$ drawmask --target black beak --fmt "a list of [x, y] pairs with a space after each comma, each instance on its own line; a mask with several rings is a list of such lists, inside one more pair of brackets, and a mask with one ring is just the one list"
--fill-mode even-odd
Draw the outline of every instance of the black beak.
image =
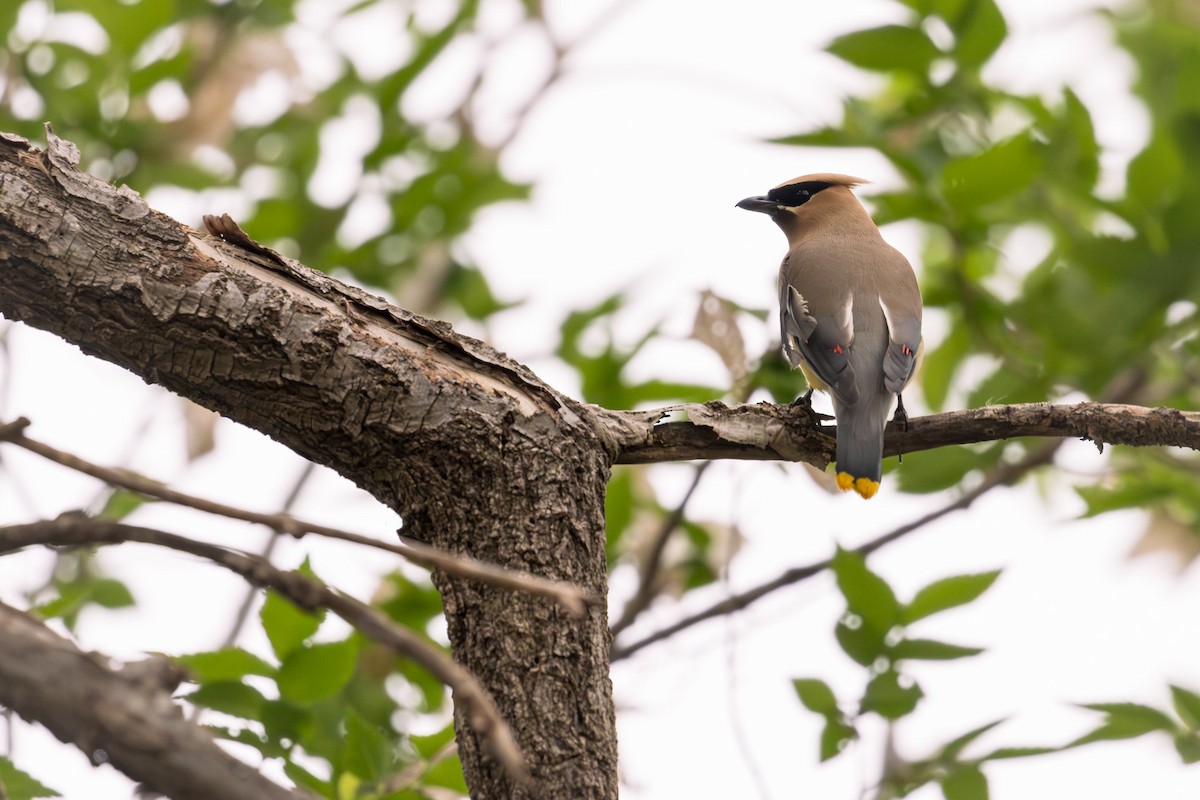
[[745, 198], [737, 203], [736, 207], [748, 210], [762, 213], [773, 214], [780, 210], [780, 204], [775, 201], [769, 199], [765, 196], [754, 196]]

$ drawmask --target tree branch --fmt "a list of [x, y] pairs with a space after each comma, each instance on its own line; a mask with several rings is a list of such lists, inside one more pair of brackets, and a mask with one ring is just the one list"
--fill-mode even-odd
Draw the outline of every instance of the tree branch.
[[[821, 469], [828, 465], [834, 454], [834, 428], [821, 426], [818, 416], [805, 406], [781, 406], [765, 403], [729, 407], [716, 401], [647, 411], [617, 411], [598, 409], [597, 417], [618, 449], [617, 463], [633, 464], [692, 459], [803, 460]], [[1177, 446], [1200, 450], [1200, 412], [1112, 403], [1083, 402], [1071, 404], [1036, 403], [993, 406], [941, 413], [910, 419], [905, 430], [889, 423], [885, 441], [885, 457], [950, 446], [1024, 437], [1076, 437], [1094, 442], [1100, 449], [1106, 444], [1138, 446]]]
[[35, 544], [65, 546], [133, 541], [165, 547], [205, 558], [234, 572], [255, 586], [275, 590], [299, 607], [310, 611], [322, 607], [329, 609], [367, 637], [416, 663], [453, 690], [456, 704], [464, 711], [473, 728], [491, 744], [492, 754], [520, 784], [529, 785], [530, 778], [523, 754], [511, 730], [488, 693], [471, 673], [457, 664], [440, 650], [370, 606], [299, 573], [280, 570], [261, 558], [162, 531], [115, 522], [90, 519], [80, 514], [66, 514], [52, 521], [0, 527], [0, 554]]
[[660, 592], [658, 581], [662, 559], [669, 538], [683, 520], [686, 507], [712, 461], [706, 461], [697, 466], [689, 486], [680, 502], [663, 521], [650, 543], [645, 549], [638, 566], [638, 582], [636, 592], [625, 605], [619, 618], [610, 627], [611, 635], [615, 638], [634, 623], [641, 613], [647, 609]]
[[[615, 644], [610, 657], [614, 662], [631, 656], [644, 648], [667, 639], [702, 622], [745, 609], [755, 602], [776, 591], [816, 576], [833, 566], [830, 558], [805, 566], [788, 569], [775, 578], [750, 589], [728, 597], [699, 612], [690, 615], [641, 639], [626, 645]], [[996, 466], [980, 484], [946, 505], [915, 520], [904, 524], [854, 549], [858, 553], [865, 556], [953, 512], [966, 509], [980, 497], [999, 486], [1010, 485], [1035, 468], [1050, 463], [1062, 442], [1058, 440], [1047, 443], [1027, 453], [1020, 461]]]
[[210, 513], [262, 525], [300, 540], [309, 533], [391, 552], [427, 568], [436, 568], [454, 576], [474, 579], [502, 588], [544, 596], [556, 600], [577, 617], [583, 617], [588, 606], [601, 606], [600, 598], [569, 583], [554, 581], [488, 564], [464, 555], [451, 554], [418, 542], [390, 543], [348, 531], [301, 520], [284, 513], [260, 513], [190, 495], [169, 488], [161, 483], [126, 470], [104, 467], [25, 436], [24, 431], [30, 424], [29, 420], [21, 418], [12, 423], [0, 424], [0, 441], [6, 441], [69, 468], [136, 493]]
[[[455, 332], [449, 324], [418, 316], [256, 245], [218, 217], [206, 235], [149, 209], [137, 195], [80, 173], [76, 148], [47, 131], [48, 146], [41, 151], [19, 137], [0, 135], [0, 314], [54, 333], [77, 346], [279, 441], [303, 456], [340, 473], [401, 514], [406, 541], [419, 540], [451, 553], [580, 587], [596, 598], [606, 594], [603, 495], [614, 451], [591, 419], [591, 410], [560, 394], [527, 369], [486, 344]], [[441, 593], [454, 656], [483, 681], [519, 734], [537, 782], [549, 795], [615, 798], [618, 790], [615, 718], [608, 675], [609, 638], [604, 607], [591, 607], [581, 620], [547, 598], [499, 589], [435, 569], [432, 578]], [[526, 798], [529, 792], [486, 753], [492, 745], [470, 726], [456, 696], [456, 726], [467, 785], [479, 796]]]
[[223, 751], [207, 731], [186, 721], [171, 696], [183, 673], [163, 657], [155, 657], [116, 669], [101, 654], [85, 653], [28, 614], [0, 602], [0, 704], [44, 726], [63, 742], [74, 744], [97, 764], [107, 761], [132, 778], [175, 800], [208, 800], [219, 797], [234, 800], [296, 800], [313, 796], [302, 790], [288, 791]]

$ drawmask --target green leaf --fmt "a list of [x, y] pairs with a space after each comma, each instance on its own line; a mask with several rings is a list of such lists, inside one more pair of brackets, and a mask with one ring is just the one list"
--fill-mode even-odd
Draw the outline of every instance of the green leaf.
[[926, 639], [904, 639], [891, 650], [891, 655], [894, 660], [951, 660], [978, 655], [983, 652], [984, 648], [962, 646]]
[[115, 579], [102, 578], [96, 580], [92, 586], [90, 592], [92, 601], [103, 608], [115, 609], [133, 606], [135, 602], [134, 597], [124, 583]]
[[285, 760], [283, 765], [285, 774], [298, 786], [304, 787], [322, 797], [332, 800], [340, 800], [332, 783], [319, 778], [290, 760]]
[[1184, 763], [1189, 764], [1200, 762], [1200, 735], [1195, 731], [1191, 731], [1186, 733], [1179, 733], [1175, 735], [1173, 743], [1177, 751]]
[[1182, 687], [1172, 685], [1170, 686], [1174, 708], [1187, 727], [1192, 730], [1200, 729], [1200, 695]]
[[324, 609], [312, 612], [299, 608], [273, 590], [269, 590], [259, 615], [261, 623], [277, 657], [283, 661], [317, 631], [324, 618]]
[[839, 589], [847, 601], [848, 610], [862, 619], [865, 625], [884, 635], [901, 620], [901, 607], [893, 591], [881, 577], [869, 570], [862, 555], [839, 547], [832, 560], [832, 566]]
[[122, 520], [139, 507], [147, 502], [148, 497], [123, 489], [118, 488], [112, 491], [100, 512], [94, 516], [98, 519], [117, 521]]
[[308, 710], [283, 700], [274, 700], [265, 702], [261, 715], [264, 730], [271, 741], [281, 743], [285, 742], [294, 743], [304, 738], [313, 726], [313, 714]]
[[837, 716], [839, 712], [836, 698], [831, 688], [823, 681], [819, 679], [795, 679], [793, 682], [794, 688], [800, 700], [805, 707], [818, 714], [828, 717]]
[[430, 622], [441, 614], [442, 608], [440, 596], [427, 579], [415, 581], [400, 573], [389, 574], [385, 580], [383, 597], [377, 600], [377, 604], [394, 621], [414, 630], [425, 630]]
[[915, 682], [908, 685], [902, 685], [899, 674], [892, 669], [874, 676], [869, 683], [861, 703], [861, 711], [866, 712], [874, 712], [887, 719], [895, 720], [912, 713], [924, 693]]
[[299, 703], [313, 703], [332, 696], [342, 689], [352, 676], [357, 662], [358, 646], [350, 639], [339, 642], [318, 644], [296, 650], [283, 662], [276, 676], [281, 697]]
[[887, 652], [886, 635], [864, 624], [858, 615], [848, 614], [840, 618], [835, 628], [835, 638], [844, 652], [857, 663], [863, 666], [870, 666]]
[[869, 570], [860, 554], [839, 548], [832, 560], [836, 581], [847, 601], [847, 613], [839, 620], [835, 629], [835, 637], [844, 651], [857, 663], [868, 666], [887, 652], [886, 637], [900, 620], [900, 605], [890, 587], [880, 577]]
[[971, 0], [964, 4], [956, 19], [948, 20], [956, 38], [954, 56], [959, 64], [966, 67], [978, 67], [984, 64], [1002, 44], [1007, 34], [1007, 26], [1004, 18], [994, 0]]
[[59, 792], [44, 785], [25, 772], [17, 768], [9, 758], [0, 755], [0, 797], [4, 797], [10, 800], [32, 800], [33, 798], [58, 797], [62, 796]]
[[940, 781], [945, 800], [988, 800], [989, 795], [987, 779], [979, 768], [975, 766], [969, 766], [952, 772]]
[[59, 596], [36, 607], [33, 611], [42, 617], [48, 619], [57, 617], [61, 618], [68, 628], [73, 628], [82, 610], [90, 605], [97, 605], [105, 608], [114, 609], [132, 606], [135, 602], [131, 593], [123, 583], [115, 579], [96, 577], [90, 565], [80, 565], [80, 575], [69, 580], [55, 580], [54, 586]]
[[409, 740], [419, 755], [426, 760], [432, 760], [445, 747], [454, 740], [454, 729], [452, 724], [448, 724], [441, 730], [434, 734], [423, 736], [410, 736]]
[[1091, 191], [1099, 175], [1099, 166], [1100, 147], [1096, 140], [1094, 126], [1090, 112], [1074, 91], [1069, 88], [1064, 88], [1064, 126], [1071, 138], [1070, 142], [1055, 143], [1067, 149], [1068, 157], [1084, 188]]
[[265, 676], [274, 675], [275, 668], [258, 657], [241, 648], [232, 647], [220, 650], [179, 656], [175, 657], [176, 661], [186, 666], [193, 677], [200, 683], [235, 680], [249, 674]]
[[1068, 746], [1073, 747], [1093, 742], [1131, 739], [1156, 731], [1174, 732], [1177, 724], [1168, 715], [1154, 708], [1135, 703], [1109, 703], [1107, 704], [1087, 704], [1082, 707], [1106, 714], [1106, 719], [1100, 726], [1091, 732], [1071, 742]]
[[261, 720], [266, 699], [260, 692], [252, 687], [237, 681], [214, 681], [203, 685], [185, 698], [191, 703], [244, 719]]
[[449, 789], [462, 796], [467, 796], [469, 792], [463, 773], [460, 759], [457, 752], [451, 752], [430, 764], [421, 777], [422, 785]]
[[1003, 760], [1018, 758], [1025, 758], [1059, 752], [1064, 748], [1054, 747], [1003, 747], [995, 750], [978, 760], [981, 761]]
[[919, 493], [928, 493], [958, 486], [966, 475], [973, 470], [986, 468], [991, 463], [972, 447], [940, 447], [936, 452], [906, 454], [903, 467], [895, 471], [901, 489], [906, 492]]
[[1144, 149], [1131, 160], [1127, 172], [1127, 198], [1130, 205], [1143, 211], [1163, 208], [1178, 196], [1186, 171], [1176, 142], [1168, 130], [1160, 128], [1153, 133], [1150, 141]]
[[634, 481], [635, 469], [626, 467], [617, 467], [613, 470], [605, 495], [606, 551], [610, 566], [622, 550], [619, 546], [624, 535], [629, 529], [634, 518], [635, 506], [635, 486]]
[[370, 723], [351, 706], [345, 715], [345, 741], [343, 757], [343, 769], [347, 770], [365, 781], [374, 782], [378, 781], [387, 775], [395, 761], [395, 750], [390, 737], [380, 726]]
[[992, 586], [1001, 573], [1000, 569], [983, 573], [954, 576], [936, 581], [919, 590], [911, 602], [902, 609], [901, 619], [907, 625], [937, 613], [973, 602]]
[[1200, 485], [1186, 472], [1171, 464], [1144, 457], [1138, 457], [1133, 468], [1121, 473], [1113, 485], [1087, 487], [1082, 485], [1076, 491], [1087, 504], [1087, 512], [1084, 516], [1089, 517], [1117, 509], [1150, 507], [1169, 498], [1189, 506], [1200, 506]]
[[448, 276], [444, 290], [460, 307], [467, 316], [476, 320], [483, 320], [495, 313], [513, 307], [515, 303], [506, 303], [499, 301], [493, 293], [487, 279], [480, 270], [474, 267], [455, 264]]
[[[918, 376], [927, 404], [934, 409], [943, 409], [954, 376], [966, 357], [971, 354], [973, 344], [966, 326], [956, 325], [937, 348], [926, 352], [920, 366]], [[946, 449], [942, 448], [938, 454]]]
[[975, 209], [1025, 189], [1043, 172], [1043, 159], [1039, 148], [1028, 133], [1022, 133], [979, 154], [956, 159], [946, 165], [942, 174], [942, 188], [947, 202], [961, 213]]
[[845, 61], [864, 69], [883, 72], [906, 71], [923, 75], [927, 74], [930, 65], [941, 53], [929, 38], [921, 31], [915, 28], [898, 25], [887, 25], [880, 27], [854, 32], [838, 37], [826, 47], [827, 51]]
[[959, 755], [965, 748], [979, 737], [1002, 723], [1005, 720], [996, 720], [971, 730], [952, 740], [942, 747], [938, 757], [938, 761], [951, 762], [956, 761]]
[[842, 720], [828, 716], [820, 738], [820, 761], [825, 762], [836, 756], [844, 750], [849, 742], [856, 740], [858, 736], [856, 729]]

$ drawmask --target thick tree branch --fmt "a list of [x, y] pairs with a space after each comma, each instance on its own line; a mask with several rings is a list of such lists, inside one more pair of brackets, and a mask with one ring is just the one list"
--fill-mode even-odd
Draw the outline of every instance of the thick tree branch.
[[[307, 610], [328, 608], [369, 638], [390, 649], [397, 655], [414, 661], [452, 689], [456, 703], [467, 715], [473, 728], [487, 739], [493, 754], [519, 783], [529, 783], [528, 769], [512, 731], [502, 718], [492, 699], [476, 678], [407, 628], [396, 624], [370, 606], [298, 573], [281, 570], [259, 557], [157, 530], [104, 520], [93, 520], [79, 514], [69, 514], [52, 521], [0, 527], [0, 554], [32, 545], [73, 546], [87, 544], [115, 544], [132, 541], [165, 547], [205, 558], [236, 573], [255, 586], [275, 590], [296, 605]], [[8, 643], [0, 642], [0, 655]]]
[[[483, 343], [455, 333], [448, 324], [421, 318], [221, 230], [219, 237], [195, 231], [149, 209], [132, 191], [115, 189], [78, 171], [75, 147], [48, 133], [48, 147], [40, 151], [18, 137], [0, 136], [0, 314], [55, 333], [93, 354], [277, 439], [302, 455], [338, 471], [402, 515], [406, 539], [547, 579], [574, 584], [595, 597], [606, 596], [603, 497], [613, 451], [585, 408], [552, 390], [525, 368]], [[604, 608], [593, 608], [580, 620], [555, 602], [449, 575], [438, 569], [432, 574], [443, 598], [453, 653], [489, 689], [520, 738], [536, 781], [549, 795], [610, 799], [617, 795], [615, 721], [608, 670], [609, 639]], [[467, 782], [475, 796], [525, 798], [528, 794], [487, 751], [489, 744], [456, 702], [456, 725]]]
[[266, 779], [251, 767], [224, 753], [207, 731], [185, 720], [171, 696], [183, 674], [160, 656], [114, 669], [101, 654], [85, 653], [29, 615], [0, 602], [0, 704], [28, 719], [38, 721], [62, 741], [74, 744], [96, 762], [107, 761], [127, 775], [176, 800], [210, 800], [217, 797], [232, 800], [295, 800], [312, 797], [306, 792], [288, 790]]

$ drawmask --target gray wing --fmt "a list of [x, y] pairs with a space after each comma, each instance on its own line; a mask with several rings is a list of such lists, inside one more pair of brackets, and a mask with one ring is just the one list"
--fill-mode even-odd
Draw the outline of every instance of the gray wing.
[[884, 359], [883, 369], [885, 386], [890, 393], [899, 394], [912, 377], [921, 341], [921, 321], [919, 316], [915, 316], [910, 313], [896, 312], [888, 307], [881, 298], [880, 303], [888, 329], [889, 340]]
[[811, 313], [808, 303], [795, 287], [784, 281], [780, 289], [781, 330], [784, 352], [794, 369], [803, 360], [817, 377], [846, 405], [857, 403], [858, 395], [854, 371], [849, 359], [852, 332], [851, 307], [847, 305], [841, 318]]

